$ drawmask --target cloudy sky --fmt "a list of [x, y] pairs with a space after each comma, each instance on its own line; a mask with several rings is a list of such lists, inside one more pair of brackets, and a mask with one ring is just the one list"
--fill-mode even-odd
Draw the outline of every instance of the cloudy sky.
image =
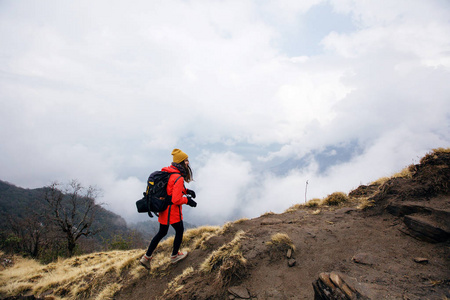
[[145, 181], [150, 172], [171, 164], [171, 149], [179, 148], [188, 153], [196, 180], [187, 186], [197, 192], [198, 208], [185, 208], [185, 221], [198, 224], [216, 224], [242, 217], [252, 218], [269, 211], [282, 212], [293, 204], [339, 191], [347, 192], [358, 186], [399, 171], [434, 148], [450, 147], [450, 2], [443, 0], [320, 1], [223, 0], [77, 1], [42, 1], [0, 0], [0, 179], [25, 188], [43, 187], [56, 180], [62, 182], [77, 178], [84, 186], [95, 185], [102, 189], [104, 206], [131, 221], [146, 217], [137, 214], [134, 204], [145, 188]]

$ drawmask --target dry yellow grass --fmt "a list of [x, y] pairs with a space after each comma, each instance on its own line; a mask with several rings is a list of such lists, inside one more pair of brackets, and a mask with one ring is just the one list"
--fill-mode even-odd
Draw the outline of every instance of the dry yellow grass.
[[196, 249], [200, 248], [204, 249], [204, 242], [212, 237], [217, 235], [221, 232], [222, 228], [219, 226], [204, 226], [196, 228], [187, 230], [183, 236], [183, 241], [182, 246], [187, 247], [190, 249]]
[[171, 294], [175, 294], [184, 287], [181, 283], [182, 281], [191, 276], [194, 274], [194, 268], [192, 267], [188, 267], [179, 275], [175, 277], [172, 281], [168, 283], [168, 288], [164, 291], [163, 295], [166, 296]]
[[14, 266], [0, 272], [0, 293], [10, 296], [17, 295], [26, 292], [38, 296], [43, 293], [48, 293], [56, 298], [69, 299], [89, 298], [102, 299], [109, 299], [122, 286], [110, 284], [126, 277], [132, 279], [141, 276], [135, 272], [130, 275], [128, 272], [142, 254], [142, 250], [131, 250], [129, 251], [116, 251], [96, 253], [65, 259], [60, 259], [56, 262], [47, 265], [43, 265], [33, 260], [16, 257]]
[[414, 165], [411, 165], [404, 168], [404, 169], [399, 172], [393, 174], [392, 176], [388, 177], [382, 177], [370, 183], [369, 185], [382, 185], [392, 178], [411, 178], [413, 174], [412, 171], [414, 167]]
[[314, 198], [310, 200], [305, 203], [305, 206], [311, 208], [311, 207], [315, 207], [320, 206], [320, 205], [322, 201], [322, 200], [318, 198]]
[[[200, 248], [204, 249], [203, 248], [204, 242], [215, 235], [220, 234], [223, 229], [219, 226], [202, 226], [195, 228], [189, 229], [184, 232], [183, 239], [181, 247], [187, 251], [189, 251]], [[157, 252], [171, 252], [173, 246], [174, 236], [171, 236], [162, 242], [158, 245]]]
[[411, 170], [414, 168], [414, 165], [409, 165], [411, 166], [406, 167], [402, 170], [401, 171], [394, 174], [391, 178], [412, 178], [412, 174], [413, 174]]
[[369, 200], [369, 198], [367, 197], [361, 197], [356, 200], [360, 203], [357, 205], [357, 209], [364, 210], [369, 208], [375, 206], [375, 201], [373, 200]]
[[[240, 231], [236, 233], [236, 234], [233, 240], [226, 244], [225, 244], [218, 249], [211, 253], [207, 259], [201, 264], [200, 269], [203, 272], [208, 273], [219, 266], [231, 256], [236, 255], [242, 256], [241, 249], [241, 240], [245, 235], [244, 231]], [[242, 257], [243, 261], [246, 259]]]
[[261, 215], [261, 217], [273, 215], [276, 213], [270, 211], [268, 212], [267, 212]]
[[442, 153], [450, 153], [450, 148], [446, 148], [440, 147], [439, 148], [435, 148], [433, 149], [433, 153], [441, 152]]
[[285, 213], [294, 212], [299, 210], [305, 207], [304, 206], [303, 204], [295, 204], [293, 205], [286, 210], [285, 209]]
[[323, 200], [322, 204], [326, 205], [335, 206], [348, 201], [349, 199], [349, 198], [345, 193], [341, 192], [336, 192], [329, 195]]
[[291, 248], [294, 252], [296, 248], [291, 239], [286, 233], [276, 233], [271, 236], [271, 240], [265, 243], [268, 245], [280, 250], [286, 250]]
[[371, 185], [382, 185], [387, 182], [390, 178], [391, 177], [383, 177], [379, 178], [376, 180], [368, 184]]
[[243, 218], [242, 218], [233, 222], [235, 224], [239, 224], [250, 219], [247, 218], [245, 217]]
[[118, 292], [122, 287], [122, 285], [117, 283], [113, 283], [111, 284], [106, 286], [98, 295], [95, 299], [96, 300], [100, 300], [113, 299], [114, 294]]
[[221, 231], [218, 233], [221, 235], [226, 234], [224, 233], [230, 232], [233, 227], [235, 223], [233, 222], [229, 222], [225, 223], [222, 227]]
[[217, 274], [215, 282], [218, 286], [226, 286], [235, 278], [241, 278], [245, 272], [247, 265], [247, 261], [244, 257], [241, 251], [241, 242], [245, 235], [244, 231], [238, 231], [233, 240], [228, 243], [223, 245], [217, 250], [212, 252], [209, 256], [200, 266], [200, 271], [206, 273], [210, 273], [217, 269]]

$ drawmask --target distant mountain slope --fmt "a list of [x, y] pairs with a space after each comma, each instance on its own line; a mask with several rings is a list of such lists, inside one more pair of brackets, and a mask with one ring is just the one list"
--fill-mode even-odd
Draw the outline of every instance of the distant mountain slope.
[[362, 153], [362, 149], [355, 140], [346, 144], [338, 145], [330, 145], [320, 150], [315, 150], [308, 153], [301, 158], [291, 157], [288, 159], [272, 166], [267, 169], [278, 175], [285, 175], [294, 169], [300, 170], [308, 166], [313, 160], [317, 165], [319, 174], [325, 173], [328, 169], [336, 165], [350, 161], [354, 157]]
[[[45, 188], [29, 189], [25, 189], [4, 181], [0, 181], [0, 228], [4, 229], [8, 227], [9, 217], [14, 217], [23, 218], [30, 210], [40, 210], [45, 204], [44, 196]], [[103, 228], [95, 237], [100, 242], [111, 239], [116, 235], [127, 236], [131, 234], [131, 230], [127, 226], [126, 221], [120, 216], [100, 206], [93, 225], [93, 229]]]

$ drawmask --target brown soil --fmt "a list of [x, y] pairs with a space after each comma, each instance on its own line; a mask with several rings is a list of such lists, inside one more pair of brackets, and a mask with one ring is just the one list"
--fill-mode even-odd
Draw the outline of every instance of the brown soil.
[[[428, 154], [419, 165], [411, 166], [412, 178], [393, 178], [381, 186], [362, 186], [349, 194], [354, 197], [347, 203], [332, 207], [301, 208], [291, 212], [261, 216], [257, 218], [234, 223], [223, 235], [214, 237], [207, 241], [207, 250], [194, 249], [185, 260], [169, 268], [159, 276], [145, 276], [118, 293], [114, 299], [241, 299], [229, 293], [229, 287], [238, 286], [247, 290], [252, 299], [314, 299], [313, 282], [318, 279], [320, 273], [336, 271], [352, 279], [362, 294], [371, 299], [448, 299], [450, 295], [450, 243], [449, 239], [450, 193], [450, 152]], [[241, 244], [241, 251], [247, 262], [245, 266], [234, 270], [229, 282], [218, 280], [219, 267], [207, 274], [199, 271], [200, 265], [214, 250], [231, 241], [239, 230], [246, 232]], [[295, 247], [292, 257], [296, 265], [289, 267], [285, 248], [277, 248], [266, 244], [275, 233], [285, 233], [290, 237]], [[194, 272], [180, 282], [180, 289], [163, 295], [169, 282], [189, 267], [194, 267]], [[367, 209], [357, 209], [358, 198], [363, 196], [374, 201], [374, 206]], [[419, 228], [413, 226], [417, 220]]]

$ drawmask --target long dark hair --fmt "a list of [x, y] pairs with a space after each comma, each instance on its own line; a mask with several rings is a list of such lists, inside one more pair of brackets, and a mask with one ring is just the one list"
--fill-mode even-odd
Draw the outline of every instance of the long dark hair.
[[185, 182], [189, 183], [190, 182], [194, 180], [193, 175], [192, 168], [191, 170], [190, 166], [185, 164], [184, 166], [186, 171], [186, 173], [184, 177]]
[[194, 180], [193, 178], [193, 174], [192, 170], [188, 164], [187, 165], [185, 161], [183, 161], [179, 163], [172, 162], [172, 165], [176, 167], [176, 168], [180, 170], [181, 174], [183, 177], [184, 181], [188, 183]]

